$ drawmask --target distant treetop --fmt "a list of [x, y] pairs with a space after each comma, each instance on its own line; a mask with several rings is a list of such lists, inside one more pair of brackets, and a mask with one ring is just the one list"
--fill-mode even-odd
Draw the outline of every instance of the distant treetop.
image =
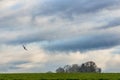
[[56, 68], [56, 73], [75, 73], [84, 72], [88, 72], [101, 73], [101, 68], [98, 68], [96, 64], [94, 63], [96, 62], [91, 61], [87, 61], [89, 62], [84, 63], [79, 66], [78, 64], [69, 65], [65, 65], [62, 69], [62, 67], [59, 67], [57, 70]]

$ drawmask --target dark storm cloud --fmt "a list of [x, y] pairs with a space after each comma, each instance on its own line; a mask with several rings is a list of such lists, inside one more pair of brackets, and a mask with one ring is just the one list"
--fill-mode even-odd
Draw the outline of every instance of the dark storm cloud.
[[[39, 15], [39, 17], [43, 15], [47, 17], [49, 15], [51, 15], [60, 14], [60, 15], [69, 17], [74, 15], [80, 17], [81, 14], [83, 14], [89, 17], [88, 13], [99, 13], [99, 11], [103, 10], [104, 9], [112, 8], [112, 6], [117, 6], [120, 2], [119, 0], [107, 0], [103, 1], [93, 0], [47, 0], [43, 1], [43, 4], [38, 3], [36, 6], [32, 7], [29, 7], [32, 9], [28, 9], [24, 10], [24, 9], [14, 13], [15, 14], [11, 14], [3, 18], [0, 18], [0, 24], [1, 26], [0, 31], [1, 31], [5, 32], [3, 30], [10, 32], [13, 32], [17, 34], [17, 30], [21, 35], [18, 35], [13, 38], [14, 39], [7, 40], [3, 40], [1, 37], [0, 43], [15, 44], [30, 43], [42, 41], [48, 41], [48, 43], [50, 39], [51, 43], [44, 47], [50, 50], [64, 50], [62, 51], [69, 50], [88, 50], [96, 48], [105, 48], [114, 46], [119, 44], [119, 37], [118, 37], [115, 35], [110, 34], [108, 35], [100, 34], [102, 35], [89, 35], [89, 31], [86, 32], [87, 35], [82, 37], [76, 38], [69, 39], [69, 38], [64, 41], [63, 37], [64, 38], [68, 36], [69, 35], [65, 35], [61, 34], [64, 33], [64, 26], [66, 26], [66, 25], [61, 26], [63, 27], [57, 25], [51, 25], [56, 27], [52, 27], [57, 29], [54, 29], [48, 30], [51, 28], [49, 28], [44, 31], [41, 30], [41, 26], [37, 29], [40, 31], [36, 32], [34, 30], [35, 26], [37, 26], [37, 25], [33, 23], [35, 22], [33, 17], [37, 18]], [[19, 17], [28, 15], [32, 18], [31, 22], [26, 25], [22, 24], [19, 23], [16, 18]], [[71, 29], [74, 29], [74, 25], [78, 24], [75, 22], [76, 23], [68, 22], [73, 24], [67, 26], [67, 27], [71, 27], [66, 29], [66, 33], [70, 35], [75, 34], [68, 31]], [[115, 20], [115, 21], [110, 22], [110, 24], [103, 26], [105, 27], [110, 25], [112, 26], [119, 25], [119, 22]], [[76, 26], [76, 31], [81, 26], [80, 23], [77, 28]], [[55, 39], [51, 36], [54, 36], [53, 35], [58, 37]], [[115, 38], [109, 40], [110, 36], [111, 37]], [[83, 22], [87, 22], [85, 18]], [[61, 38], [57, 39], [59, 37], [57, 36], [62, 36]], [[49, 23], [47, 20], [45, 24]], [[62, 29], [59, 33], [60, 28], [62, 28]], [[77, 21], [78, 21], [79, 24], [79, 18]], [[25, 30], [26, 30], [26, 32], [22, 31]], [[94, 18], [94, 14], [92, 15]], [[95, 18], [94, 23], [96, 19], [97, 18]], [[76, 34], [79, 35], [80, 33]], [[59, 15], [58, 16], [55, 17], [59, 17]], [[47, 27], [49, 27], [48, 24]], [[31, 14], [30, 12], [31, 10]], [[97, 17], [96, 15], [95, 17]], [[42, 21], [41, 19], [40, 21]], [[91, 31], [93, 31], [92, 29]], [[64, 22], [64, 19], [63, 20]], [[52, 24], [52, 21], [51, 23]], [[83, 31], [84, 33], [84, 30]], [[30, 33], [27, 33], [28, 32]], [[24, 33], [26, 34], [23, 34]]]
[[[49, 0], [51, 1], [47, 0], [46, 0], [42, 6], [43, 7], [38, 8], [38, 5], [35, 10], [37, 11], [32, 12], [35, 14], [33, 15], [42, 15], [40, 14], [46, 15], [57, 14], [61, 13], [60, 14], [62, 13], [63, 17], [65, 14], [65, 16], [69, 16], [69, 17], [73, 15], [80, 14], [85, 14], [98, 12], [100, 10], [107, 9], [107, 8], [112, 6], [117, 5], [119, 4], [119, 0], [103, 0], [105, 1], [98, 0], [100, 1], [96, 0]], [[37, 8], [38, 10], [36, 10]]]
[[[120, 35], [119, 37], [120, 31], [119, 33], [120, 28], [116, 26], [120, 25], [119, 21], [120, 7], [120, 0], [30, 0], [0, 0], [0, 51], [2, 60], [0, 63], [0, 72], [38, 72], [42, 71], [55, 70], [59, 63], [61, 65], [68, 63], [76, 62], [76, 59], [79, 63], [79, 60], [83, 61], [87, 59], [85, 58], [92, 59], [91, 58], [101, 62], [98, 64], [104, 63], [103, 67], [104, 67], [110, 71], [115, 70], [115, 71], [119, 70], [119, 65], [112, 66], [115, 68], [107, 68], [109, 67], [113, 65], [114, 64], [110, 65], [105, 63], [106, 62], [110, 59], [109, 63], [116, 63], [117, 60], [119, 64], [119, 53], [116, 58], [115, 56], [113, 59], [113, 54], [118, 53], [120, 52], [118, 51], [108, 55], [108, 53], [111, 53], [111, 49], [109, 52], [109, 48], [117, 49], [116, 48], [115, 46], [120, 46]], [[30, 53], [25, 51], [24, 50], [21, 45], [25, 44], [26, 46], [32, 54], [28, 54], [26, 53]], [[102, 60], [105, 53], [105, 58], [107, 54], [107, 59], [102, 62]], [[81, 52], [85, 53], [81, 59], [77, 59], [81, 56]], [[22, 57], [26, 55], [28, 60], [27, 60]], [[98, 26], [101, 28], [94, 29], [94, 28]], [[49, 55], [52, 53], [57, 53], [54, 55]], [[93, 53], [97, 57], [93, 58]], [[56, 56], [56, 59], [51, 58]], [[79, 53], [74, 52], [74, 51], [78, 51]], [[95, 50], [95, 52], [94, 52], [90, 50]], [[69, 52], [73, 50], [73, 53]], [[40, 58], [46, 58], [45, 60]], [[103, 53], [101, 57], [101, 52]], [[116, 29], [115, 27], [117, 27], [117, 31]], [[96, 50], [100, 49], [100, 51]], [[105, 51], [102, 49], [106, 49]], [[64, 53], [68, 53], [67, 55]], [[117, 19], [115, 18], [118, 17]], [[86, 52], [89, 51], [88, 53]], [[99, 59], [94, 59], [97, 58]]]
[[27, 44], [31, 43], [38, 42], [45, 40], [46, 39], [42, 39], [38, 36], [32, 36], [28, 37], [24, 38], [25, 37], [18, 38], [14, 40], [6, 42], [8, 44], [16, 45], [23, 44]]
[[23, 65], [31, 62], [27, 61], [24, 61], [20, 60], [22, 61], [15, 61], [9, 62], [6, 64], [0, 66], [0, 72], [9, 72], [9, 70], [16, 70], [23, 69], [23, 67], [18, 67], [21, 65]]
[[9, 62], [9, 64], [14, 65], [20, 65], [30, 63], [29, 61], [12, 61], [14, 62]]
[[[49, 41], [53, 40], [52, 35], [52, 34], [48, 32], [49, 33], [45, 32], [47, 33], [37, 32], [33, 32], [35, 33], [30, 33], [21, 35], [17, 37], [14, 39], [7, 41], [6, 40], [6, 44], [18, 45], [21, 44], [28, 44], [36, 42]], [[50, 35], [50, 36], [49, 37], [49, 35]], [[4, 43], [4, 40], [3, 41]]]
[[120, 18], [116, 18], [110, 21], [105, 25], [98, 28], [95, 28], [99, 30], [100, 29], [107, 29], [116, 27], [120, 26]]
[[110, 48], [114, 46], [116, 46], [120, 44], [120, 37], [118, 35], [114, 34], [92, 34], [94, 35], [89, 35], [77, 38], [74, 38], [66, 40], [57, 41], [46, 44], [48, 45], [43, 45], [45, 49], [52, 51], [86, 51], [90, 50], [103, 49]]

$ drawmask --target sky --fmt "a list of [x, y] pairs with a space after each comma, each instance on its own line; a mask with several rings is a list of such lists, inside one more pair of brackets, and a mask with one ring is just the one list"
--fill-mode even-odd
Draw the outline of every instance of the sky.
[[[120, 0], [0, 0], [0, 60], [0, 72], [6, 72], [10, 73], [17, 72], [40, 72], [55, 71], [58, 67], [62, 67], [65, 65], [77, 64], [81, 64], [88, 61], [94, 61], [98, 67], [102, 68], [102, 72], [120, 72], [120, 21]], [[25, 45], [28, 51], [23, 49], [22, 45]]]

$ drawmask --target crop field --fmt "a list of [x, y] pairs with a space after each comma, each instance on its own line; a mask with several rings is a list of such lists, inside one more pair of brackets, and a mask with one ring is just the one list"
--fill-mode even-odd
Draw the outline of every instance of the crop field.
[[120, 80], [120, 73], [58, 73], [60, 74], [56, 73], [16, 73], [6, 74], [8, 73], [4, 74], [1, 73], [0, 76], [0, 80]]

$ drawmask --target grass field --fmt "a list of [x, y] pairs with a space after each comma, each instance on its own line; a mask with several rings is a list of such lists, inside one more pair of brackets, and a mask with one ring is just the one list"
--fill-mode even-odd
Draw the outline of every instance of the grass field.
[[120, 80], [120, 73], [67, 73], [69, 74], [65, 73], [58, 74], [52, 73], [20, 73], [16, 74], [0, 74], [0, 80]]

